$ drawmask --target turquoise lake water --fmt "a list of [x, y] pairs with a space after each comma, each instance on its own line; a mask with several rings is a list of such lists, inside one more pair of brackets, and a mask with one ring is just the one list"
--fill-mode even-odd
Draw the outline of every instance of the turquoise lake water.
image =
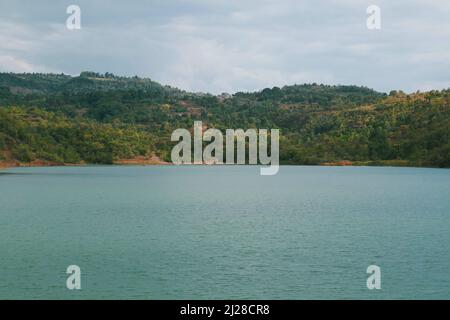
[[[85, 167], [13, 168], [0, 172], [0, 299], [296, 299], [450, 299], [450, 170], [413, 168], [319, 167], [281, 167], [277, 176], [260, 176], [257, 166], [91, 166]], [[381, 268], [381, 290], [368, 290], [366, 286], [366, 268], [373, 263]], [[66, 289], [66, 267], [73, 264], [81, 268], [81, 290]]]

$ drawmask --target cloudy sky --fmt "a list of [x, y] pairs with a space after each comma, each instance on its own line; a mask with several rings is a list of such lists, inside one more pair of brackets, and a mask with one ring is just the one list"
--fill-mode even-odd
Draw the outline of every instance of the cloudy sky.
[[[124, 75], [138, 75], [187, 90], [216, 93], [259, 90], [263, 88], [299, 83], [351, 84], [367, 86], [382, 91], [400, 89], [409, 91], [450, 88], [450, 1], [443, 0], [193, 0], [113, 1], [93, 0], [49, 1], [0, 0], [0, 71], [27, 72], [61, 72], [75, 75], [86, 70]], [[66, 7], [76, 3], [81, 9], [81, 30], [66, 29]], [[369, 30], [366, 25], [366, 9], [371, 3], [381, 7], [381, 30]]]

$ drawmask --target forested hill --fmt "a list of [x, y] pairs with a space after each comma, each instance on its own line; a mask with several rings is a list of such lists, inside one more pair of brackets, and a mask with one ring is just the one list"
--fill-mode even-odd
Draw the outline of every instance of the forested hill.
[[175, 143], [170, 142], [170, 135], [175, 128], [192, 128], [194, 120], [202, 120], [205, 125], [223, 130], [230, 128], [279, 128], [281, 133], [280, 148], [280, 161], [285, 164], [309, 164], [404, 165], [450, 167], [450, 90], [408, 94], [393, 90], [389, 95], [363, 87], [308, 84], [269, 88], [257, 92], [214, 95], [187, 92], [146, 79], [135, 77], [120, 77], [107, 73], [84, 72], [76, 77], [60, 74], [24, 74], [0, 73], [0, 165], [33, 164], [96, 163], [112, 163], [132, 159], [146, 159], [155, 156], [170, 162], [170, 151]]

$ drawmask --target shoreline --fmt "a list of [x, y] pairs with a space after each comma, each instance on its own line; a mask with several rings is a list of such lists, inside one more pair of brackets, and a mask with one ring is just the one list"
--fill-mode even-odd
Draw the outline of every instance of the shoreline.
[[[0, 169], [8, 168], [21, 167], [52, 167], [56, 166], [60, 167], [71, 166], [75, 166], [98, 165], [93, 163], [82, 162], [78, 163], [67, 163], [55, 162], [43, 160], [36, 160], [29, 162], [22, 162], [15, 160], [11, 161], [0, 161]], [[157, 156], [153, 155], [150, 157], [138, 156], [134, 158], [128, 159], [121, 159], [117, 160], [110, 164], [97, 164], [100, 165], [173, 165], [170, 163], [162, 160]]]
[[[159, 162], [149, 161], [135, 161], [127, 159], [129, 160], [119, 160], [111, 164], [97, 163], [71, 163], [35, 162], [27, 163], [19, 162], [9, 163], [0, 162], [0, 171], [3, 170], [13, 168], [40, 167], [44, 168], [51, 167], [73, 167], [96, 166], [176, 166], [172, 163], [163, 161]], [[299, 166], [314, 167], [372, 167], [376, 168], [387, 167], [395, 168], [440, 169], [450, 169], [450, 168], [446, 167], [419, 166], [415, 165], [397, 165], [386, 163], [383, 164], [379, 162], [373, 164], [367, 163], [362, 163], [342, 164], [339, 162], [327, 162], [329, 163], [313, 164], [279, 164], [280, 167], [287, 166], [285, 167], [291, 166], [295, 167]], [[183, 164], [180, 166], [213, 166], [207, 164]], [[254, 165], [245, 164], [240, 166], [263, 166], [258, 164]], [[214, 166], [227, 166], [227, 164], [215, 164]]]

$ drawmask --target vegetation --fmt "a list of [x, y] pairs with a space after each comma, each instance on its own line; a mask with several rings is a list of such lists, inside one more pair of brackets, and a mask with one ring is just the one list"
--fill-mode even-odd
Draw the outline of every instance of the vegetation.
[[0, 74], [0, 162], [14, 161], [27, 162], [41, 160], [58, 163], [112, 163], [118, 160], [154, 154], [168, 161], [171, 149], [170, 134], [176, 128], [192, 128], [194, 120], [201, 120], [208, 126], [223, 130], [227, 128], [279, 128], [281, 133], [280, 158], [282, 164], [330, 164], [342, 162], [358, 165], [402, 165], [450, 167], [450, 90], [410, 94], [394, 91], [388, 95], [363, 87], [308, 84], [269, 88], [258, 92], [215, 95], [190, 93], [159, 84], [149, 79], [118, 77], [108, 73], [82, 72], [79, 77], [51, 74]]
[[148, 155], [153, 148], [153, 141], [149, 133], [134, 126], [117, 123], [105, 124], [79, 118], [72, 119], [36, 108], [29, 109], [14, 107], [0, 110], [0, 147], [3, 152], [3, 159], [12, 159], [22, 162], [30, 162], [34, 160], [42, 160], [54, 163], [101, 163], [110, 164], [115, 160]]

